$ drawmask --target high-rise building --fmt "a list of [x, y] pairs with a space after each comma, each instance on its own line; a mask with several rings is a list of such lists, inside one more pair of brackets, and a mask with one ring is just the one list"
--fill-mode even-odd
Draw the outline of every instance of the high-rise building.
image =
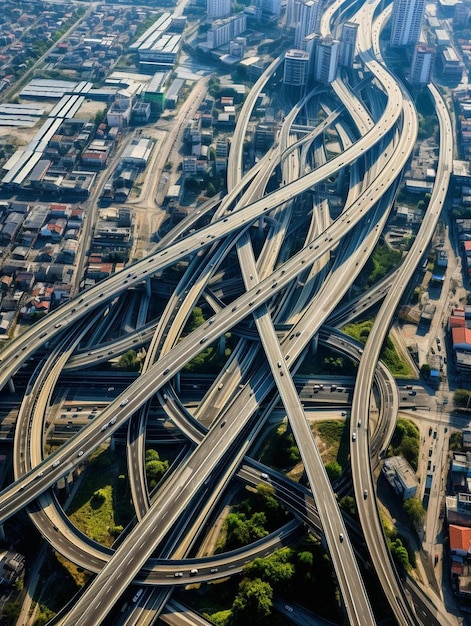
[[424, 43], [419, 43], [415, 48], [411, 66], [410, 79], [411, 83], [421, 85], [425, 85], [430, 82], [435, 56], [435, 48]]
[[231, 13], [231, 0], [207, 0], [207, 15], [208, 19], [218, 19], [228, 17]]
[[338, 65], [339, 41], [334, 39], [330, 36], [320, 38], [315, 42], [314, 51], [314, 79], [323, 83], [331, 83], [335, 78]]
[[304, 45], [303, 41], [306, 36], [319, 30], [320, 19], [321, 15], [321, 0], [308, 0], [297, 3], [296, 24], [295, 30], [294, 45], [295, 49], [304, 49]]
[[308, 78], [309, 62], [309, 53], [302, 50], [290, 49], [285, 54], [284, 65], [283, 84], [298, 87], [304, 86], [306, 83]]
[[425, 0], [394, 0], [392, 12], [392, 24], [390, 40], [390, 45], [394, 47], [401, 47], [411, 45], [415, 45], [419, 42], [425, 6]]
[[214, 21], [211, 28], [207, 33], [207, 40], [206, 45], [208, 49], [213, 49], [226, 44], [246, 30], [246, 15], [242, 12], [228, 18]]
[[275, 20], [279, 17], [281, 9], [281, 0], [255, 0], [255, 7], [257, 22], [262, 23], [266, 23]]
[[458, 28], [466, 26], [469, 18], [469, 9], [463, 2], [459, 2], [454, 6], [453, 22], [453, 26]]
[[352, 22], [345, 22], [343, 25], [340, 39], [339, 60], [339, 64], [348, 67], [352, 67], [355, 54], [356, 41], [359, 24]]
[[286, 22], [286, 26], [289, 28], [295, 28], [297, 23], [297, 10], [298, 0], [287, 0], [286, 7], [286, 12], [285, 16]]

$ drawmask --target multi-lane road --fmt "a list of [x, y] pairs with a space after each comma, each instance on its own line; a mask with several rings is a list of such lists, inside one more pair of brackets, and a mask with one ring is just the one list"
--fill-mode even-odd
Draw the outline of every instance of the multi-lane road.
[[[291, 375], [372, 254], [393, 204], [397, 182], [413, 148], [417, 132], [417, 115], [409, 95], [380, 59], [378, 38], [388, 14], [375, 18], [378, 2], [370, 2], [359, 8], [345, 0], [335, 0], [324, 13], [321, 27], [325, 35], [347, 18], [372, 27], [359, 29], [358, 48], [363, 70], [375, 77], [356, 90], [337, 78], [328, 97], [338, 97], [335, 109], [324, 101], [326, 88], [313, 90], [286, 114], [276, 145], [246, 174], [242, 167], [242, 148], [256, 99], [282, 64], [283, 56], [275, 60], [256, 83], [239, 116], [229, 158], [226, 198], [209, 203], [163, 239], [151, 254], [72, 299], [20, 336], [1, 353], [0, 387], [4, 386], [40, 347], [51, 352], [24, 400], [15, 438], [15, 482], [0, 494], [0, 521], [4, 521], [37, 499], [41, 509], [30, 514], [58, 550], [69, 551], [74, 533], [47, 491], [140, 411], [131, 439], [144, 441], [147, 403], [158, 393], [164, 409], [194, 444], [150, 499], [142, 469], [143, 445], [129, 446], [129, 468], [139, 521], [111, 552], [83, 541], [77, 554], [97, 575], [60, 623], [65, 625], [90, 626], [101, 623], [128, 587], [136, 580], [162, 585], [186, 584], [194, 567], [195, 580], [210, 580], [240, 569], [247, 560], [276, 548], [298, 530], [297, 523], [233, 558], [223, 556], [217, 562], [162, 560], [177, 552], [183, 559], [204, 524], [190, 522], [196, 509], [200, 520], [208, 516], [263, 428], [270, 410], [259, 411], [263, 402], [281, 399], [297, 442], [317, 508], [315, 517], [300, 510], [296, 514], [323, 535], [333, 563], [350, 624], [375, 624], [375, 619], [350, 539], [316, 447]], [[372, 474], [365, 470], [389, 441], [398, 407], [397, 391], [389, 377], [380, 373], [380, 418], [377, 430], [368, 422], [371, 392], [380, 349], [399, 298], [431, 238], [447, 192], [452, 156], [452, 135], [447, 111], [436, 89], [430, 87], [440, 123], [440, 157], [436, 184], [424, 223], [403, 265], [389, 280], [385, 299], [364, 350], [342, 338], [336, 347], [351, 351], [360, 361], [350, 420], [352, 480], [364, 538], [396, 622], [404, 625], [433, 622], [431, 613], [419, 620], [393, 567], [378, 520]], [[43, 417], [61, 370], [105, 362], [134, 344], [147, 344], [148, 354], [142, 374], [99, 413], [96, 418], [48, 457], [42, 458]], [[189, 264], [162, 316], [124, 339], [83, 349], [80, 356], [73, 354], [76, 345], [105, 309], [132, 287], [144, 283], [184, 259]], [[244, 319], [252, 326], [256, 339], [243, 337], [195, 413], [211, 425], [198, 429], [172, 389], [179, 372], [206, 347], [215, 343]], [[328, 215], [328, 201], [315, 199], [311, 190], [338, 174], [349, 176], [350, 187], [343, 210], [335, 219]], [[230, 259], [237, 259], [243, 289], [232, 299], [224, 295], [218, 300], [207, 294]], [[215, 309], [197, 330], [182, 336], [191, 311], [205, 296]], [[322, 106], [327, 118], [316, 128], [298, 136], [295, 123], [299, 115]], [[320, 139], [325, 129], [336, 130], [344, 149], [328, 159]], [[309, 210], [304, 222], [296, 223], [296, 206], [301, 201]], [[266, 188], [280, 170], [283, 183], [273, 191]], [[292, 250], [293, 233], [305, 228], [296, 249]], [[165, 555], [157, 565], [150, 559], [155, 554]], [[359, 96], [368, 90], [367, 107]], [[203, 214], [212, 220], [201, 227]], [[45, 529], [53, 521], [54, 533]], [[152, 599], [143, 593], [142, 603]]]

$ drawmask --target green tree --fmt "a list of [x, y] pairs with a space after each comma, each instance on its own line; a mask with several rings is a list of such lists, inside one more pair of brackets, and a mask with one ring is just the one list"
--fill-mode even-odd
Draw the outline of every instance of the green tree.
[[329, 478], [330, 482], [333, 483], [341, 476], [342, 472], [342, 468], [337, 461], [330, 461], [325, 465], [325, 469]]
[[426, 513], [421, 501], [417, 498], [410, 498], [403, 502], [403, 507], [404, 511], [409, 519], [416, 528], [420, 526], [425, 518]]
[[265, 528], [266, 520], [266, 515], [262, 512], [257, 512], [249, 517], [242, 513], [230, 513], [227, 517], [225, 522], [226, 534], [226, 549], [234, 549], [248, 544], [269, 534]]
[[137, 358], [137, 352], [131, 349], [121, 356], [118, 362], [118, 368], [128, 371], [138, 371], [139, 367], [139, 362]]
[[271, 614], [272, 606], [273, 591], [270, 585], [258, 578], [253, 579], [244, 579], [240, 584], [238, 593], [234, 600], [232, 607], [233, 623], [246, 625], [251, 624], [256, 625], [263, 624], [265, 619]]
[[339, 505], [344, 511], [353, 516], [357, 515], [356, 514], [356, 506], [355, 499], [351, 496], [345, 496], [339, 500]]
[[424, 363], [421, 367], [420, 370], [421, 376], [426, 380], [428, 380], [430, 378], [430, 374], [431, 370], [430, 366], [428, 363]]
[[411, 570], [410, 569], [410, 565], [408, 553], [406, 549], [403, 545], [401, 540], [397, 538], [390, 544], [391, 553], [396, 562], [401, 566], [407, 571]]
[[190, 333], [195, 330], [205, 322], [201, 307], [194, 307], [191, 313], [188, 323], [188, 329]]
[[454, 393], [453, 400], [455, 407], [464, 407], [468, 408], [470, 403], [470, 399], [471, 393], [468, 389], [456, 389]]
[[94, 120], [96, 126], [98, 126], [103, 122], [105, 118], [106, 112], [105, 110], [101, 110], [96, 112]]
[[258, 558], [244, 568], [243, 572], [245, 577], [254, 578], [259, 578], [269, 583], [275, 589], [283, 586], [284, 590], [294, 575], [294, 566], [290, 561], [293, 555], [292, 551], [289, 547], [278, 550], [268, 557], [264, 558]]
[[463, 445], [462, 444], [462, 433], [460, 432], [454, 432], [450, 434], [449, 445], [449, 449], [454, 451], [458, 451], [462, 449]]
[[5, 624], [5, 626], [8, 626], [15, 623], [19, 616], [21, 608], [20, 602], [12, 602], [8, 601], [3, 605], [2, 616], [2, 624]]
[[145, 467], [148, 486], [150, 490], [154, 489], [168, 469], [168, 461], [160, 461], [154, 460], [146, 463]]
[[150, 490], [154, 489], [165, 473], [168, 469], [168, 461], [162, 461], [157, 451], [153, 449], [147, 449], [145, 457], [145, 467], [147, 483]]

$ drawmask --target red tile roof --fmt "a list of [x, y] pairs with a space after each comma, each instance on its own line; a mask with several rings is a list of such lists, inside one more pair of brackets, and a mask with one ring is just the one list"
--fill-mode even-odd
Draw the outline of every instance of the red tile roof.
[[450, 546], [450, 550], [458, 550], [465, 551], [466, 553], [470, 551], [471, 539], [471, 528], [454, 525], [450, 524], [449, 529]]

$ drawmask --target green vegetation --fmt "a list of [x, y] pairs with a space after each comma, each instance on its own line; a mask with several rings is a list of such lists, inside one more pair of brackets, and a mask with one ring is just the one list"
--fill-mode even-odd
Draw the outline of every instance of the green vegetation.
[[45, 626], [55, 615], [55, 613], [43, 605], [39, 605], [39, 611], [35, 620], [32, 626]]
[[283, 421], [280, 425], [272, 430], [265, 442], [263, 452], [261, 456], [261, 461], [268, 466], [284, 471], [291, 469], [299, 462], [301, 457], [292, 433], [288, 426], [287, 421]]
[[265, 582], [258, 578], [251, 579], [244, 578], [239, 587], [239, 592], [235, 598], [232, 607], [232, 617], [231, 622], [234, 624], [243, 624], [250, 623], [256, 625], [265, 623], [266, 618], [271, 616], [273, 591], [269, 583]]
[[424, 363], [421, 367], [420, 369], [420, 373], [422, 377], [426, 380], [427, 380], [430, 378], [430, 374], [431, 370], [430, 366], [428, 363]]
[[151, 492], [155, 488], [169, 467], [169, 463], [167, 460], [163, 461], [161, 460], [158, 452], [153, 449], [147, 449], [145, 457], [145, 469], [148, 488]]
[[449, 443], [449, 449], [453, 451], [458, 451], [462, 450], [463, 444], [463, 437], [461, 432], [454, 432], [450, 434]]
[[[251, 624], [262, 626], [281, 626], [286, 623], [285, 619], [273, 610], [273, 597], [278, 594], [290, 602], [300, 602], [308, 608], [337, 623], [341, 620], [338, 598], [338, 591], [331, 563], [318, 540], [309, 536], [299, 545], [294, 548], [282, 548], [266, 558], [257, 559], [244, 568], [243, 577], [238, 586], [231, 608], [227, 609], [228, 600], [224, 591], [233, 583], [229, 582], [222, 591], [218, 591], [223, 585], [217, 585], [218, 590], [208, 591], [204, 601], [204, 615], [213, 623], [220, 626], [244, 626]], [[209, 609], [210, 599], [214, 599], [214, 607]], [[221, 606], [220, 598], [224, 598], [226, 606]]]
[[424, 521], [426, 513], [421, 501], [417, 498], [412, 497], [406, 500], [403, 504], [403, 508], [409, 520], [416, 529], [418, 529]]
[[396, 528], [381, 514], [382, 522], [390, 551], [397, 565], [408, 571], [416, 567], [416, 556], [414, 551], [407, 540], [397, 532]]
[[[395, 377], [412, 377], [414, 373], [407, 362], [402, 360], [389, 336], [385, 340], [379, 357]], [[365, 345], [374, 322], [375, 321], [370, 319], [361, 322], [349, 324], [343, 328], [343, 332]]]
[[231, 550], [246, 545], [265, 536], [287, 521], [287, 514], [274, 496], [273, 487], [261, 483], [255, 490], [250, 490], [251, 497], [246, 499], [239, 504], [233, 507], [233, 511], [227, 516], [224, 526], [225, 537], [221, 546], [221, 551]]
[[349, 454], [349, 435], [345, 420], [326, 420], [319, 422], [312, 423], [311, 429], [317, 438], [321, 439], [322, 443], [319, 447], [323, 461], [327, 468], [331, 463], [335, 463], [339, 465], [341, 469], [347, 465]]
[[464, 389], [456, 389], [453, 396], [453, 402], [455, 407], [462, 408], [469, 408], [470, 404], [471, 395], [471, 391]]
[[347, 376], [356, 374], [357, 364], [346, 356], [340, 355], [338, 352], [331, 350], [325, 346], [319, 344], [316, 354], [307, 353], [297, 373], [300, 375], [334, 375], [338, 376], [345, 375]]
[[3, 605], [2, 614], [2, 622], [5, 626], [9, 626], [15, 624], [19, 616], [21, 609], [21, 604], [18, 602], [14, 602], [8, 601]]
[[420, 434], [419, 428], [411, 421], [403, 418], [399, 418], [388, 451], [388, 456], [403, 456], [410, 464], [416, 472], [418, 465]]
[[432, 137], [436, 132], [438, 127], [438, 123], [436, 115], [427, 115], [425, 116], [419, 113], [418, 115], [419, 123], [418, 135], [418, 139], [424, 139]]
[[357, 512], [356, 507], [356, 503], [355, 499], [351, 496], [345, 496], [339, 500], [339, 504], [340, 508], [353, 517], [355, 517]]
[[100, 449], [90, 460], [81, 487], [74, 498], [68, 511], [71, 521], [90, 538], [106, 546], [111, 546], [114, 540], [117, 528], [124, 526], [132, 519], [133, 512], [128, 491], [127, 482], [119, 479], [125, 468], [125, 456], [112, 454], [109, 449]]
[[339, 479], [342, 473], [342, 468], [339, 463], [335, 461], [331, 461], [325, 465], [325, 468], [330, 481], [332, 483]]
[[383, 243], [379, 243], [362, 271], [360, 277], [367, 287], [371, 287], [382, 279], [390, 272], [399, 266], [402, 258], [402, 254]]

